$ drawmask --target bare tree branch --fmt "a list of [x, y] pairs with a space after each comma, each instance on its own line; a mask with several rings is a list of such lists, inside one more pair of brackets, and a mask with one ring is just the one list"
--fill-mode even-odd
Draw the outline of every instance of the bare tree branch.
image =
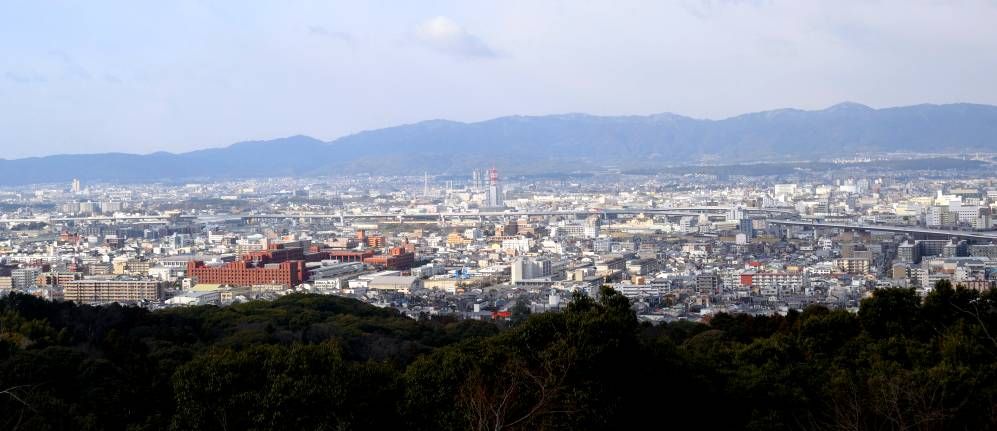
[[23, 388], [33, 387], [33, 385], [21, 385], [19, 386], [14, 386], [1, 391], [0, 390], [0, 394], [4, 394], [7, 395], [16, 401], [22, 404], [33, 412], [37, 413], [37, 411], [28, 403], [16, 394], [14, 391]]
[[980, 314], [980, 311], [977, 303], [974, 300], [973, 304], [974, 312], [964, 309], [953, 303], [950, 305], [958, 311], [959, 311], [975, 318], [975, 319], [983, 331], [986, 337], [997, 347], [997, 339], [990, 332], [982, 318]]

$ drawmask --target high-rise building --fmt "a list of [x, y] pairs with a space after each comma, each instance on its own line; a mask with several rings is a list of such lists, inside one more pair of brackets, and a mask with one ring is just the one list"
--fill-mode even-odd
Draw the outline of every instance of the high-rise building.
[[84, 202], [79, 202], [79, 213], [85, 215], [94, 215], [100, 212], [100, 208], [98, 203], [89, 201]]
[[920, 250], [915, 243], [912, 243], [908, 241], [905, 241], [897, 247], [897, 260], [902, 263], [918, 263], [920, 260]]
[[753, 222], [751, 218], [746, 217], [742, 217], [739, 221], [739, 225], [738, 230], [742, 233], [749, 239], [754, 237], [754, 233]]
[[940, 206], [936, 205], [928, 208], [925, 214], [925, 224], [930, 227], [949, 226], [957, 224], [959, 216], [958, 213], [951, 211], [948, 206]]
[[501, 186], [499, 180], [498, 172], [496, 168], [493, 167], [488, 170], [489, 183], [488, 194], [488, 206], [495, 208], [504, 206]]
[[551, 261], [544, 259], [540, 259], [518, 258], [512, 262], [510, 270], [512, 283], [516, 283], [525, 280], [550, 276], [551, 274]]
[[476, 169], [472, 171], [471, 191], [476, 193], [481, 191], [482, 187], [481, 186], [481, 172]]
[[73, 179], [72, 184], [72, 192], [77, 194], [80, 193], [81, 189], [81, 184], [79, 179]]
[[38, 275], [40, 274], [40, 270], [36, 268], [19, 268], [11, 270], [12, 286], [14, 290], [24, 290], [34, 286]]
[[722, 277], [715, 273], [703, 273], [697, 275], [695, 280], [696, 282], [696, 288], [699, 293], [713, 294], [718, 293], [722, 289], [723, 285]]
[[596, 238], [600, 236], [601, 232], [601, 221], [598, 216], [593, 215], [586, 219], [585, 223], [583, 227], [583, 233], [586, 238]]

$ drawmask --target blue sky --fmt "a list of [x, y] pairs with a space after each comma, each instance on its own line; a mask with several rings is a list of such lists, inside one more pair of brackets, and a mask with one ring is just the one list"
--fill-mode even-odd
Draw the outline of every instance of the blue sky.
[[227, 145], [233, 142], [305, 134], [326, 140], [363, 130], [438, 118], [472, 122], [504, 115], [579, 112], [598, 114], [643, 114], [670, 112], [702, 118], [721, 118], [746, 112], [787, 107], [819, 109], [847, 99], [879, 107], [924, 103], [976, 102], [997, 105], [997, 0], [762, 1], [710, 0], [639, 1], [334, 1], [3, 1], [0, 11], [0, 159], [61, 153], [182, 151]]

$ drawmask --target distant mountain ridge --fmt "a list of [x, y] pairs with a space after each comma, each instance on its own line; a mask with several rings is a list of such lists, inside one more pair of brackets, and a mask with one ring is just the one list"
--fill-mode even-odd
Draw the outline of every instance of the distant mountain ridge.
[[572, 172], [613, 165], [647, 168], [677, 163], [770, 161], [851, 155], [862, 152], [997, 152], [997, 106], [974, 104], [922, 105], [877, 109], [848, 101], [819, 111], [784, 109], [745, 114], [721, 120], [697, 119], [669, 113], [640, 116], [597, 116], [585, 114], [565, 114], [541, 116], [509, 116], [473, 123], [433, 120], [357, 133], [327, 142], [305, 136], [237, 143], [226, 147], [176, 154], [161, 152], [145, 155], [115, 153], [53, 156], [0, 161], [0, 185], [71, 181], [72, 177], [88, 181], [143, 181], [366, 173], [382, 174], [465, 173], [471, 168], [495, 165], [507, 173]]

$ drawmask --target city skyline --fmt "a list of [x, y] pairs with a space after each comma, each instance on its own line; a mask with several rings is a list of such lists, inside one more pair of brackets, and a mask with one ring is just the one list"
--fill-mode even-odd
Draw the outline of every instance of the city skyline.
[[672, 112], [697, 118], [720, 119], [743, 113], [790, 107], [816, 110], [848, 99], [878, 107], [926, 103], [997, 103], [997, 90], [990, 79], [997, 71], [996, 6], [991, 2], [767, 2], [687, 1], [662, 4], [621, 3], [561, 4], [506, 3], [498, 4], [437, 2], [400, 6], [329, 3], [284, 5], [185, 2], [162, 5], [81, 4], [77, 5], [13, 4], [3, 6], [0, 48], [10, 54], [0, 61], [0, 122], [5, 158], [88, 152], [178, 152], [222, 146], [234, 142], [302, 134], [329, 140], [360, 131], [439, 118], [468, 122], [504, 116], [584, 112], [597, 115], [637, 115]]
[[347, 0], [99, 2], [0, 2], [0, 280], [0, 430], [346, 430], [519, 431], [675, 429], [825, 430], [997, 430], [997, 57], [997, 0], [608, 0], [353, 2]]

